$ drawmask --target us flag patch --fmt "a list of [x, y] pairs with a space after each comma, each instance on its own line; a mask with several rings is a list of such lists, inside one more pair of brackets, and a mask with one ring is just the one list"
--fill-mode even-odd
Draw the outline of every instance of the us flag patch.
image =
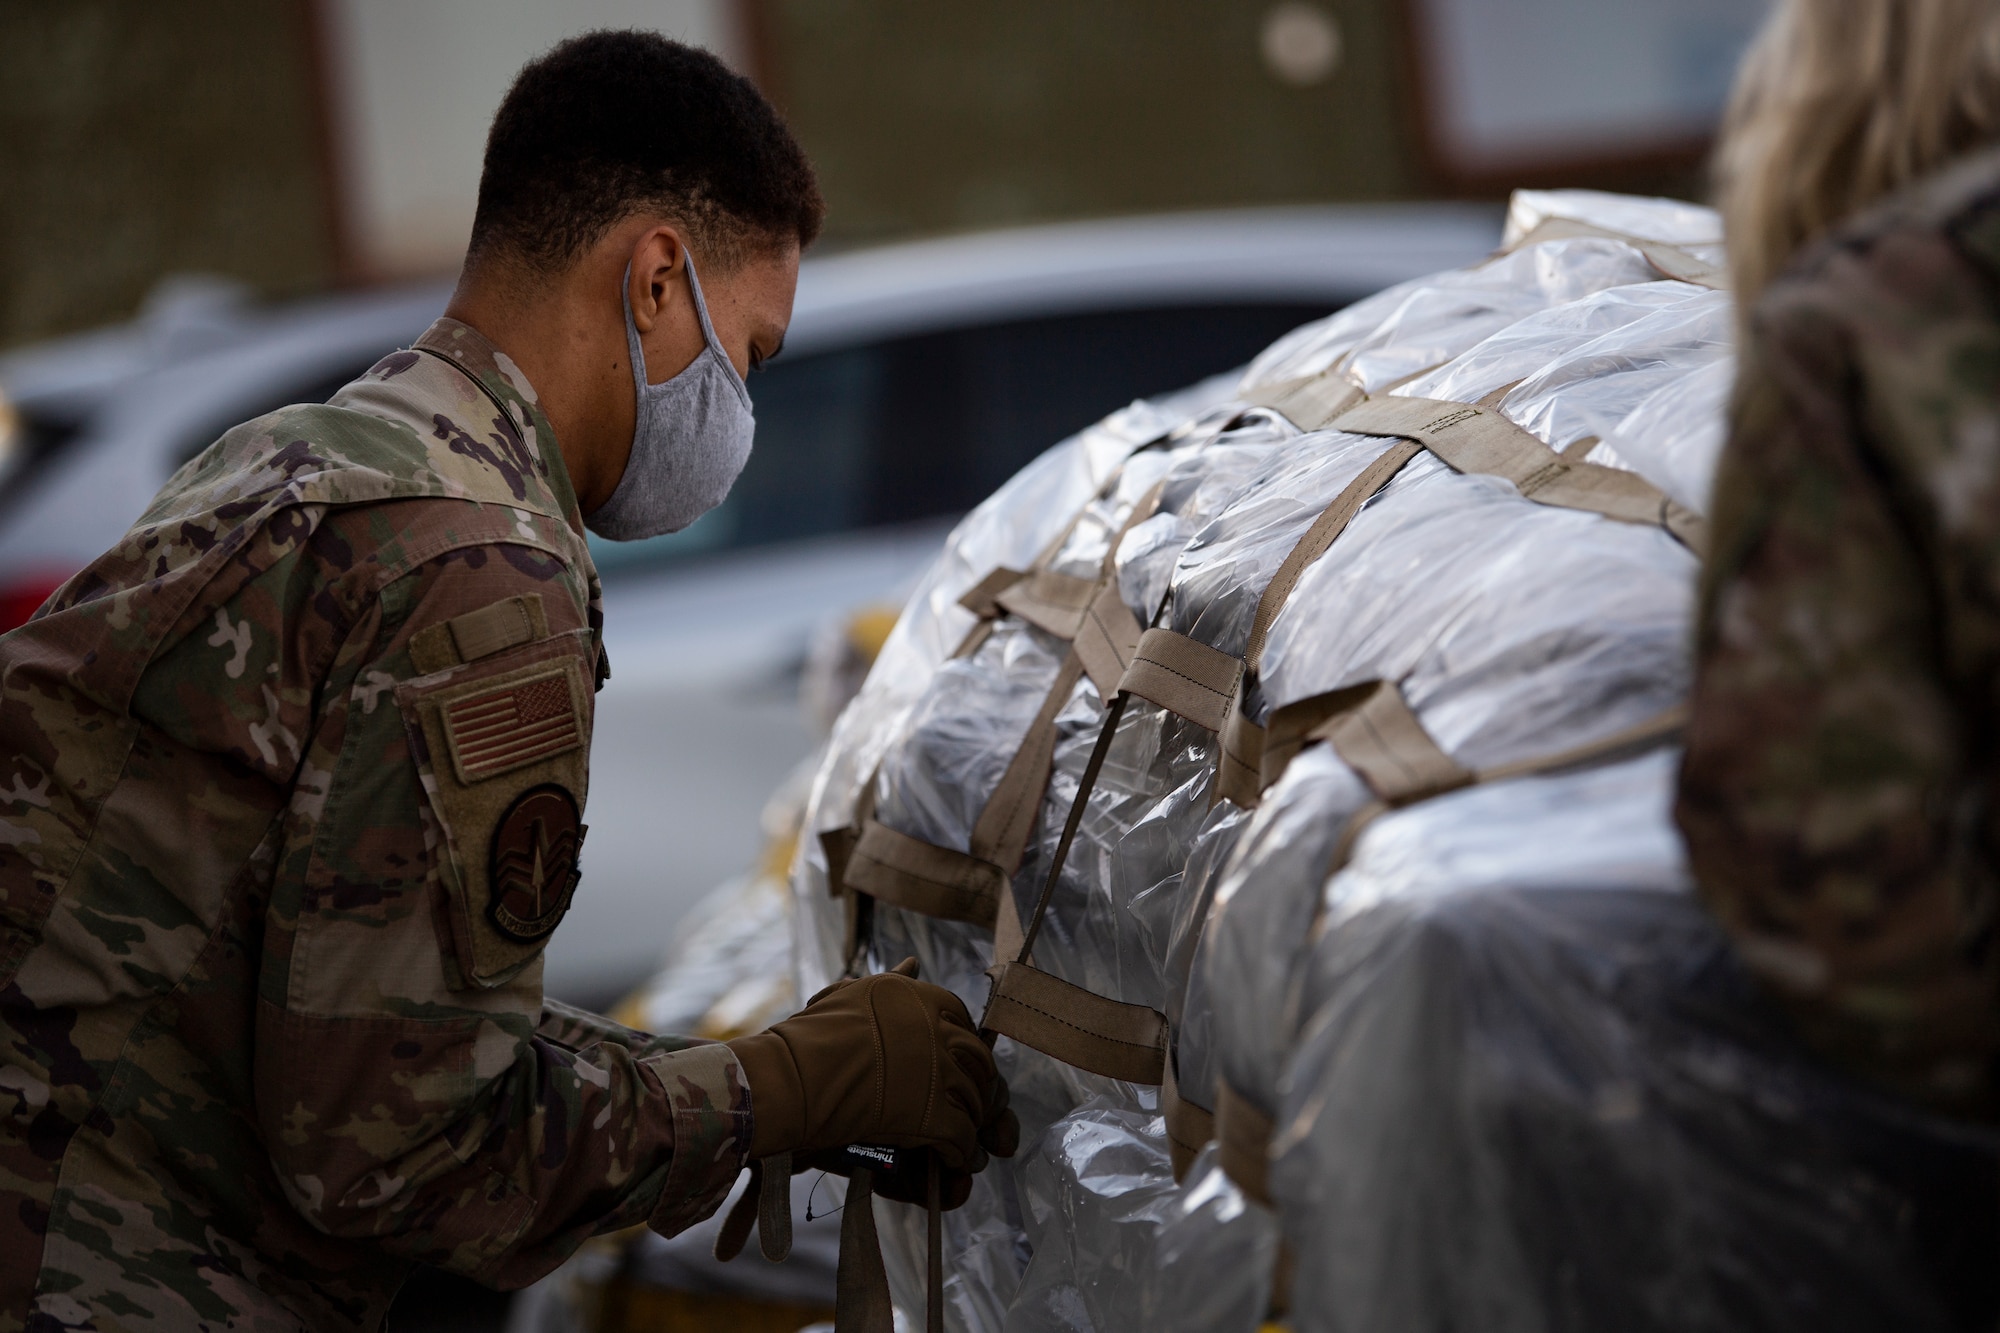
[[444, 727], [461, 782], [478, 782], [579, 746], [581, 742], [581, 728], [568, 671], [559, 665], [544, 673], [453, 701], [441, 710]]

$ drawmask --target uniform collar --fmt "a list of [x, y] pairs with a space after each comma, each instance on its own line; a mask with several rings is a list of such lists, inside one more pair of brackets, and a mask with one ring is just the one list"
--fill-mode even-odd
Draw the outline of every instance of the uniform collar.
[[449, 317], [440, 317], [411, 345], [417, 350], [428, 352], [458, 368], [495, 402], [507, 424], [541, 461], [549, 488], [573, 530], [582, 536], [584, 529], [580, 507], [554, 432], [539, 404], [537, 393], [519, 366], [474, 327]]

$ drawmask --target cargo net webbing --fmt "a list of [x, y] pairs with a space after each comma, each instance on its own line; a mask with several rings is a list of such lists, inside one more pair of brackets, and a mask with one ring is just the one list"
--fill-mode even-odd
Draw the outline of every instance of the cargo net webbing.
[[[1678, 649], [1685, 590], [1702, 537], [1685, 459], [1712, 447], [1722, 394], [1709, 385], [1730, 315], [1712, 264], [1691, 250], [1645, 241], [1624, 216], [1608, 227], [1545, 219], [1510, 255], [1387, 293], [1288, 337], [1258, 362], [1244, 388], [1134, 409], [1114, 421], [1127, 467], [1146, 466], [1157, 508], [1141, 515], [1129, 476], [1094, 569], [1063, 547], [1077, 525], [1074, 498], [1053, 514], [1041, 501], [1058, 466], [1098, 477], [1080, 495], [1103, 511], [1122, 478], [1089, 432], [996, 496], [961, 529], [899, 634], [937, 647], [920, 661], [891, 649], [844, 722], [814, 815], [823, 849], [805, 858], [799, 900], [810, 923], [833, 901], [848, 908], [836, 967], [885, 965], [910, 952], [984, 1014], [1025, 1107], [1025, 1160], [988, 1171], [966, 1211], [944, 1218], [949, 1322], [967, 1328], [1062, 1326], [1055, 1290], [1081, 1292], [1096, 1328], [1202, 1326], [1163, 1309], [1103, 1229], [1159, 1225], [1099, 1211], [1080, 1181], [1089, 1142], [1116, 1143], [1131, 1162], [1158, 1148], [1157, 1174], [1131, 1176], [1165, 1200], [1191, 1164], [1190, 1189], [1214, 1191], [1218, 1158], [1254, 1193], [1279, 1104], [1268, 1082], [1218, 1069], [1252, 1043], [1216, 1035], [1217, 1019], [1256, 1006], [1275, 1032], [1292, 961], [1273, 955], [1262, 987], [1216, 994], [1208, 949], [1217, 884], [1258, 866], [1264, 847], [1245, 845], [1302, 754], [1328, 755], [1350, 785], [1324, 811], [1337, 836], [1292, 874], [1287, 891], [1311, 900], [1377, 826], [1468, 791], [1603, 765], [1671, 741], [1682, 680], [1678, 660], [1619, 690], [1526, 693], [1515, 724], [1499, 703], [1469, 727], [1456, 682], [1481, 679], [1372, 602], [1376, 592], [1412, 604], [1475, 573], [1449, 546], [1427, 546], [1426, 565], [1389, 575], [1354, 549], [1458, 505], [1472, 540], [1516, 531], [1535, 552], [1593, 543], [1628, 563], [1589, 571], [1582, 587], [1642, 566], [1652, 581], [1631, 591], [1639, 629]], [[1032, 661], [1039, 707], [988, 720], [951, 703], [966, 678]], [[928, 1225], [890, 1210], [884, 1236], [891, 1283], [912, 1309], [923, 1290]], [[1005, 768], [953, 802], [934, 800], [921, 784], [971, 768], [930, 761], [975, 735], [988, 754], [1005, 726]], [[1629, 338], [1629, 361], [1659, 370], [1627, 403], [1616, 373], [1577, 370], [1620, 322], [1660, 325]], [[1353, 646], [1378, 621], [1404, 636], [1385, 651]], [[1057, 651], [1007, 655], [1008, 636], [1032, 635]], [[1288, 937], [1302, 949], [1322, 927], [1304, 910]], [[1551, 661], [1585, 649], [1552, 636]], [[1068, 1193], [1054, 1205], [1045, 1194], [1049, 1171]], [[1203, 1151], [1222, 1109], [1225, 1142]], [[1173, 1291], [1169, 1265], [1149, 1280]], [[1359, 567], [1377, 583], [1342, 584]]]
[[1356, 514], [1424, 449], [1458, 471], [1502, 477], [1532, 501], [1660, 527], [1698, 551], [1702, 521], [1637, 474], [1564, 458], [1491, 408], [1410, 398], [1369, 399], [1358, 387], [1324, 374], [1286, 387], [1260, 406], [1330, 417], [1326, 429], [1398, 439], [1339, 493], [1295, 544], [1261, 595], [1248, 646], [1242, 658], [1164, 627], [1143, 629], [1118, 592], [1114, 571], [1118, 540], [1158, 506], [1157, 486], [1136, 503], [1108, 546], [1097, 581], [1048, 570], [1061, 538], [1027, 571], [996, 569], [960, 599], [979, 618], [955, 655], [975, 651], [999, 616], [1010, 613], [1071, 645], [1027, 734], [980, 816], [966, 852], [925, 843], [867, 817], [859, 826], [836, 887], [936, 918], [989, 926], [996, 934], [993, 987], [982, 1026], [1081, 1069], [1134, 1083], [1162, 1084], [1168, 1043], [1164, 1015], [1092, 993], [1032, 967], [1029, 951], [1074, 834], [1066, 829], [1023, 941], [1009, 888], [1049, 781], [1055, 740], [1054, 717], [1085, 673], [1112, 704], [1072, 808], [1071, 822], [1079, 818], [1128, 695], [1146, 700], [1220, 736], [1217, 793], [1249, 807], [1303, 745], [1329, 739], [1391, 806], [1480, 779], [1436, 750], [1393, 686], [1374, 681], [1289, 704], [1279, 724], [1280, 743], [1266, 750], [1265, 729], [1241, 713], [1241, 686], [1255, 674], [1269, 630], [1306, 566], [1326, 552]]

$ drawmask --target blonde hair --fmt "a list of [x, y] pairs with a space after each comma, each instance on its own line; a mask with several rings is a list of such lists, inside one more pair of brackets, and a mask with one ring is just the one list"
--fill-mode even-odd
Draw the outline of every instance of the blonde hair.
[[1798, 251], [1855, 212], [1993, 138], [2000, 127], [2000, 0], [1781, 0], [1745, 59], [1726, 117], [1715, 161], [1738, 307], [1743, 310]]

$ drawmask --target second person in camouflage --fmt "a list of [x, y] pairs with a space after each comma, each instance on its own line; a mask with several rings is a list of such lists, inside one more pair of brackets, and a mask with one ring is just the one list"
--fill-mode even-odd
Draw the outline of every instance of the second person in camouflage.
[[1744, 960], [1788, 1006], [1808, 1041], [1852, 1072], [1941, 1109], [1990, 1118], [2000, 1114], [2000, 859], [1994, 748], [2000, 693], [2000, 175], [2000, 13], [1996, 0], [1784, 0], [1745, 66], [1719, 159], [1743, 347], [1728, 443], [1716, 479], [1696, 654], [1697, 675], [1678, 813], [1703, 896], [1735, 937]]

